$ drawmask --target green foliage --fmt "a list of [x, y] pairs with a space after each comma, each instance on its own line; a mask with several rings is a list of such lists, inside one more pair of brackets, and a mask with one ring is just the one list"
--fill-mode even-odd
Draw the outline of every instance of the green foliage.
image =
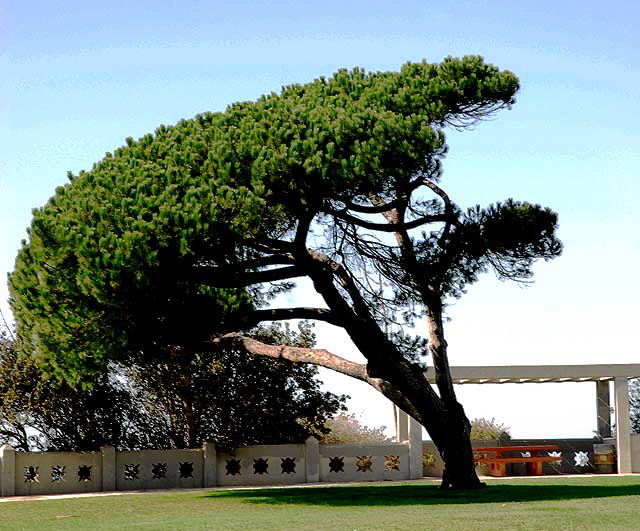
[[[219, 448], [229, 449], [252, 444], [272, 444], [301, 443], [311, 435], [321, 436], [326, 432], [325, 421], [343, 408], [346, 397], [320, 390], [316, 367], [292, 363], [287, 361], [247, 356], [245, 352], [231, 347], [210, 352], [182, 356], [141, 367], [132, 367], [126, 372], [140, 407], [153, 423], [154, 443], [157, 448], [200, 447], [204, 441], [214, 441]], [[297, 334], [287, 327], [274, 326], [260, 328], [252, 334], [267, 343], [306, 347], [313, 346], [315, 339], [309, 327], [302, 325]]]
[[472, 441], [479, 441], [494, 440], [510, 438], [509, 432], [510, 428], [496, 421], [495, 418], [489, 419], [481, 418], [477, 418], [471, 421], [471, 435], [470, 437]]
[[514, 74], [484, 63], [479, 56], [448, 58], [439, 64], [408, 63], [398, 72], [339, 71], [329, 79], [321, 78], [304, 85], [292, 85], [257, 101], [233, 104], [223, 113], [206, 113], [135, 140], [128, 138], [126, 144], [80, 175], [69, 175], [70, 183], [58, 188], [46, 206], [35, 210], [28, 241], [24, 242], [10, 280], [13, 310], [19, 326], [20, 348], [37, 359], [43, 370], [74, 385], [104, 371], [109, 362], [138, 363], [179, 346], [192, 348], [216, 333], [243, 328], [243, 318], [261, 298], [241, 287], [215, 288], [196, 274], [197, 267], [229, 266], [255, 256], [257, 239], [286, 237], [308, 211], [320, 212], [333, 201], [351, 200], [377, 194], [383, 201], [394, 196], [396, 185], [419, 174], [438, 180], [446, 146], [442, 127], [470, 125], [512, 103], [519, 84]]
[[326, 444], [337, 444], [358, 443], [362, 444], [391, 442], [391, 438], [386, 435], [384, 426], [371, 428], [363, 424], [356, 418], [355, 414], [341, 413], [326, 421], [325, 425], [329, 432], [322, 436], [320, 442]]
[[[137, 366], [113, 371], [93, 382], [89, 389], [73, 388], [64, 382], [54, 384], [41, 373], [32, 360], [15, 352], [12, 342], [5, 337], [0, 340], [0, 444], [7, 442], [19, 450], [80, 451], [96, 450], [107, 443], [121, 450], [200, 447], [204, 441], [214, 441], [218, 447], [228, 449], [250, 444], [301, 443], [310, 435], [320, 436], [327, 430], [324, 426], [325, 420], [343, 408], [345, 397], [320, 391], [316, 368], [267, 359], [252, 359], [232, 348], [171, 359], [144, 367]], [[301, 346], [313, 346], [314, 338], [309, 327], [302, 325], [298, 333], [279, 327], [262, 328], [255, 333], [261, 340]]]
[[139, 448], [152, 446], [152, 434], [148, 429], [147, 419], [142, 413], [133, 399], [123, 387], [109, 377], [103, 377], [93, 381], [90, 390], [75, 389], [64, 383], [55, 385], [40, 372], [32, 360], [15, 352], [12, 341], [4, 339], [0, 341], [0, 444], [7, 443], [22, 451], [37, 450], [61, 451], [65, 450], [82, 451], [96, 450], [107, 443], [120, 448]]

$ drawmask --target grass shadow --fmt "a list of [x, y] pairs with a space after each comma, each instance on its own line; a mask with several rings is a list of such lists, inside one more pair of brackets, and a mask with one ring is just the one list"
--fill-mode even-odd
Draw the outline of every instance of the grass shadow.
[[486, 488], [472, 491], [444, 491], [433, 485], [392, 485], [312, 487], [222, 491], [211, 493], [206, 497], [243, 499], [246, 503], [281, 505], [306, 505], [344, 507], [366, 506], [443, 505], [547, 501], [554, 500], [570, 500], [640, 495], [640, 484], [605, 485], [563, 484], [493, 484]]

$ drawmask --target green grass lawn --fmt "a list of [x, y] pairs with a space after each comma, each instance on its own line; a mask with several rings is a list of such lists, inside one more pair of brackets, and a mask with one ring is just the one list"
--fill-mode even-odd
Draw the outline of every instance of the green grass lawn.
[[315, 529], [340, 530], [401, 529], [461, 531], [491, 530], [528, 531], [585, 530], [640, 530], [640, 476], [607, 477], [516, 479], [490, 481], [487, 489], [467, 492], [442, 492], [434, 485], [419, 482], [349, 486], [276, 488], [247, 490], [150, 492], [117, 496], [43, 500], [0, 503], [0, 528], [13, 530], [66, 529], [90, 530], [107, 529], [133, 530], [140, 529], [164, 530], [231, 529]]

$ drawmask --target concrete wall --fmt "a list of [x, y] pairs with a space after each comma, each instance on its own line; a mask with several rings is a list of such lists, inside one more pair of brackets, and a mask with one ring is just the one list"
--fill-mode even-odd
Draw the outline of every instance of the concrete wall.
[[80, 453], [62, 452], [15, 452], [8, 444], [0, 448], [0, 496], [52, 494], [126, 490], [211, 487], [218, 486], [292, 484], [316, 482], [340, 482], [386, 480], [404, 480], [422, 476], [415, 464], [421, 462], [421, 441], [401, 443], [366, 445], [321, 445], [311, 436], [305, 444], [249, 446], [227, 453], [216, 451], [214, 444], [206, 443], [202, 449], [129, 451], [117, 452], [112, 447], [105, 447], [99, 452]]
[[307, 481], [306, 476], [306, 458], [305, 445], [264, 445], [262, 446], [252, 446], [236, 449], [234, 453], [219, 453], [217, 457], [217, 485], [223, 486], [244, 485], [285, 484], [303, 483]]
[[398, 443], [390, 444], [374, 444], [357, 446], [353, 445], [320, 445], [320, 482], [343, 482], [410, 479], [410, 466], [409, 445]]
[[203, 487], [203, 451], [199, 449], [189, 450], [152, 450], [116, 452], [116, 481], [115, 490], [163, 489], [172, 488], [198, 488]]
[[67, 493], [90, 492], [102, 489], [102, 464], [100, 452], [75, 453], [61, 452], [49, 452], [45, 453], [15, 453], [15, 462], [14, 478], [16, 495], [60, 494]]
[[631, 434], [631, 448], [632, 470], [633, 473], [640, 473], [640, 434]]

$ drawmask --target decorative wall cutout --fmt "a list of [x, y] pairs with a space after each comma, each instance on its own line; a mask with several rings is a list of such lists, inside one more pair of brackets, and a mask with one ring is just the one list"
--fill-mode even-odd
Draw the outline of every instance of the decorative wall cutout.
[[372, 471], [372, 456], [358, 456], [356, 463], [358, 471], [364, 472], [368, 472]]
[[167, 463], [155, 463], [157, 464], [152, 464], [152, 471], [153, 479], [159, 479], [166, 478], [167, 467]]
[[23, 474], [25, 483], [39, 483], [39, 466], [28, 466], [24, 468], [24, 474]]
[[[423, 465], [424, 467], [429, 468], [435, 467], [436, 463], [436, 458], [434, 454], [430, 452], [426, 451], [423, 454], [423, 460], [422, 458]], [[476, 452], [474, 452], [474, 459], [476, 456]]]
[[52, 466], [51, 473], [51, 481], [54, 482], [62, 481], [64, 477], [65, 473], [66, 466]]
[[139, 464], [124, 464], [124, 476], [125, 480], [139, 480]]
[[559, 460], [552, 462], [555, 464], [561, 464], [562, 462], [562, 452], [558, 451], [553, 451], [555, 452], [548, 452], [548, 455], [551, 457], [557, 457], [558, 459]]
[[185, 462], [183, 463], [179, 463], [179, 477], [182, 478], [193, 478], [194, 466], [193, 462]]
[[281, 473], [292, 474], [290, 473], [295, 473], [295, 466], [296, 468], [295, 458], [294, 458], [284, 457], [286, 458], [281, 458]]
[[87, 482], [91, 480], [91, 472], [92, 466], [84, 465], [80, 465], [78, 468], [78, 481], [83, 482]]
[[344, 457], [331, 457], [329, 460], [329, 464], [330, 472], [334, 472], [336, 473], [340, 472], [344, 472]]
[[231, 459], [226, 461], [226, 475], [232, 475], [232, 476], [241, 474], [241, 459]]
[[522, 457], [527, 458], [531, 457], [531, 452], [529, 451], [523, 451], [525, 452], [520, 452]]
[[267, 459], [263, 458], [259, 458], [255, 459], [254, 457], [253, 469], [254, 467], [254, 474], [268, 474], [268, 457]]
[[399, 471], [400, 457], [401, 456], [395, 455], [387, 455], [389, 456], [385, 456], [385, 468], [388, 470]]
[[584, 467], [589, 465], [589, 460], [588, 453], [585, 451], [577, 451], [574, 456], [575, 466], [578, 467]]

